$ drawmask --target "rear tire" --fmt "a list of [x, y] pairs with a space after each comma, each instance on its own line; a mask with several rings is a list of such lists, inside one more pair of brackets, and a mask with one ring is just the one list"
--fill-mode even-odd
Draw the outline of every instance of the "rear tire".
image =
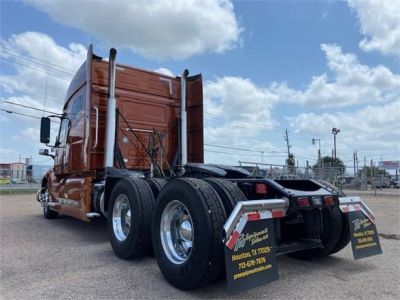
[[161, 190], [165, 185], [167, 182], [167, 180], [162, 178], [146, 178], [145, 180], [149, 185], [153, 193], [154, 197], [154, 199], [156, 199]]
[[154, 253], [160, 269], [167, 280], [174, 286], [180, 289], [187, 290], [203, 286], [213, 282], [219, 277], [223, 269], [224, 263], [222, 236], [222, 229], [227, 216], [222, 203], [217, 193], [203, 180], [191, 178], [181, 178], [169, 181], [158, 196], [152, 224], [152, 236]]
[[152, 211], [154, 204], [154, 196], [148, 184], [143, 179], [135, 178], [125, 178], [118, 181], [111, 192], [108, 210], [107, 226], [109, 239], [114, 252], [119, 258], [123, 259], [138, 258], [151, 251], [151, 221]]
[[318, 248], [312, 249], [291, 253], [288, 255], [294, 258], [304, 260], [308, 260], [321, 258], [330, 255], [335, 248], [338, 244], [340, 239], [342, 235], [342, 231], [343, 223], [341, 210], [336, 206], [330, 208], [326, 208], [322, 209], [322, 229], [321, 236], [322, 244], [323, 248]]
[[350, 228], [347, 214], [341, 213], [342, 217], [342, 231], [341, 236], [338, 243], [337, 244], [331, 252], [331, 255], [340, 251], [348, 245], [351, 239], [350, 230]]
[[209, 178], [204, 180], [218, 193], [224, 206], [227, 216], [229, 216], [238, 202], [241, 201], [246, 201], [247, 199], [241, 190], [234, 184], [230, 181], [218, 178]]

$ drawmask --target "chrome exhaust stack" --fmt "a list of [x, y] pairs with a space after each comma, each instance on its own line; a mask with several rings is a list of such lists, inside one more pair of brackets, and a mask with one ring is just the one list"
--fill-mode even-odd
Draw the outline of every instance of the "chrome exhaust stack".
[[182, 74], [181, 81], [181, 164], [183, 168], [187, 163], [188, 161], [187, 148], [187, 121], [186, 100], [186, 87], [187, 79], [189, 72], [186, 68]]
[[111, 47], [109, 55], [109, 72], [108, 93], [109, 95], [107, 103], [106, 120], [106, 128], [105, 145], [104, 166], [105, 168], [114, 166], [114, 151], [115, 141], [116, 119], [116, 109], [115, 88], [116, 66], [116, 58], [117, 50]]

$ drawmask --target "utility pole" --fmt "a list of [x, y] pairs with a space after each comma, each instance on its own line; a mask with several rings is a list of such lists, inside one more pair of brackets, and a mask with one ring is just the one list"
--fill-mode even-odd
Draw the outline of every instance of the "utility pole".
[[332, 133], [334, 137], [334, 158], [336, 161], [337, 156], [336, 155], [336, 136], [340, 131], [340, 129], [334, 127], [333, 129], [332, 127]]
[[284, 137], [287, 145], [288, 159], [290, 156], [290, 147], [291, 147], [289, 143], [289, 141], [288, 132], [286, 128], [285, 132], [285, 136]]
[[356, 149], [355, 153], [355, 157], [356, 167], [356, 175], [358, 175], [359, 166], [358, 165], [359, 161], [358, 160], [358, 153]]
[[315, 142], [318, 141], [318, 153], [317, 168], [320, 169], [321, 165], [320, 167], [321, 161], [321, 150], [320, 141], [322, 140], [314, 138], [312, 140], [312, 144], [315, 145]]

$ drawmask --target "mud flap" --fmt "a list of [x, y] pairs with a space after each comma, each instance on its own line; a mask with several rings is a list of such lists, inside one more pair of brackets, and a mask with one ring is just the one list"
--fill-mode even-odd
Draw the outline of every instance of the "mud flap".
[[[251, 206], [239, 209], [240, 203], [236, 206], [230, 217], [224, 227], [226, 235], [225, 244], [225, 259], [227, 283], [228, 292], [233, 293], [238, 293], [270, 282], [279, 279], [277, 263], [275, 252], [276, 252], [274, 226], [273, 217], [284, 217], [286, 212], [287, 207], [284, 199], [281, 203], [281, 208], [277, 207], [273, 209], [267, 210], [264, 206], [262, 210], [251, 210]], [[237, 222], [233, 223], [229, 223], [230, 219], [234, 219], [235, 215]], [[260, 202], [265, 200], [256, 200]]]
[[373, 213], [361, 199], [360, 197], [343, 197], [339, 199], [341, 211], [346, 214], [349, 223], [351, 242], [354, 260], [380, 254], [382, 253], [378, 234]]

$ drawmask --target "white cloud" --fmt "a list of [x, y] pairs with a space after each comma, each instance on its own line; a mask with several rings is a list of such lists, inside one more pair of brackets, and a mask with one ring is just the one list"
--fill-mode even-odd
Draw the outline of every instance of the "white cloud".
[[302, 90], [295, 90], [290, 88], [284, 83], [275, 83], [270, 86], [270, 91], [278, 95], [281, 102], [286, 102], [325, 108], [334, 107], [342, 107], [360, 104], [377, 103], [385, 103], [396, 100], [400, 98], [400, 75], [394, 73], [389, 69], [382, 65], [371, 67], [360, 63], [355, 55], [350, 53], [343, 53], [340, 46], [329, 44], [322, 44], [320, 48], [324, 51], [327, 61], [327, 65], [332, 75], [331, 77], [325, 73], [312, 78], [306, 89]]
[[[284, 143], [282, 136], [283, 128], [279, 128], [277, 123], [288, 121], [294, 138], [293, 149], [299, 158], [310, 157], [311, 137], [319, 137], [331, 141], [331, 127], [342, 128], [340, 150], [347, 150], [350, 154], [356, 147], [360, 150], [382, 152], [398, 148], [397, 144], [400, 139], [400, 76], [382, 65], [370, 66], [361, 64], [355, 55], [350, 53], [343, 53], [339, 46], [324, 44], [321, 47], [326, 56], [329, 73], [313, 77], [305, 89], [294, 89], [283, 83], [274, 83], [263, 86], [257, 86], [251, 80], [238, 77], [222, 77], [205, 83], [204, 91], [205, 99], [205, 117], [206, 121], [205, 136], [206, 143], [228, 146], [257, 149], [268, 151], [276, 150], [281, 151]], [[312, 111], [294, 116], [290, 116], [290, 108], [286, 114], [287, 119], [277, 119], [276, 109], [284, 107], [288, 105]], [[240, 159], [251, 159], [245, 153], [236, 155], [206, 153], [206, 158], [214, 162], [217, 157], [223, 161], [230, 159], [235, 162]], [[266, 161], [280, 163], [284, 163], [284, 158], [274, 158], [266, 155]], [[322, 145], [324, 153], [330, 153], [332, 144], [325, 141]], [[309, 141], [304, 148], [304, 141], [305, 137], [309, 137]], [[230, 151], [212, 148], [207, 150]], [[254, 156], [252, 161], [261, 161]], [[265, 144], [266, 139], [271, 144]]]
[[[206, 146], [205, 153], [206, 162], [232, 164], [236, 165], [239, 160], [244, 161], [254, 161], [261, 162], [262, 157], [269, 161], [284, 162], [283, 158], [284, 154], [275, 152], [278, 148], [269, 134], [278, 125], [272, 114], [272, 109], [276, 104], [277, 96], [273, 94], [266, 88], [255, 85], [250, 79], [238, 77], [221, 77], [214, 80], [205, 82], [204, 87], [204, 102], [205, 122], [204, 137]], [[239, 148], [237, 149], [227, 149], [209, 146], [206, 145], [218, 145]], [[240, 151], [241, 148], [255, 150], [253, 151]], [[266, 151], [263, 155], [258, 151]]]
[[141, 0], [137, 1], [125, 0], [114, 0], [82, 1], [77, 5], [71, 5], [71, 1], [33, 0], [25, 0], [39, 9], [49, 14], [55, 21], [81, 29], [117, 47], [127, 47], [144, 56], [159, 59], [167, 58], [182, 59], [193, 55], [211, 52], [222, 53], [236, 46], [240, 41], [242, 29], [239, 25], [235, 15], [233, 5], [230, 0], [177, 0], [173, 1], [155, 0]]
[[86, 50], [84, 46], [74, 43], [70, 43], [67, 48], [58, 45], [52, 38], [45, 34], [37, 32], [26, 32], [19, 34], [14, 34], [9, 39], [1, 41], [1, 51], [0, 56], [15, 67], [15, 74], [4, 74], [0, 75], [0, 86], [6, 93], [13, 94], [19, 93], [31, 95], [43, 104], [47, 84], [47, 106], [57, 107], [61, 109], [69, 82], [76, 71], [84, 61], [86, 57]]
[[[26, 156], [33, 155], [35, 161], [43, 161], [43, 157], [38, 156], [38, 149], [44, 147], [39, 142], [39, 134], [40, 118], [43, 112], [20, 106], [22, 105], [39, 109], [43, 109], [47, 81], [47, 91], [46, 110], [58, 113], [62, 110], [66, 92], [69, 82], [76, 71], [86, 58], [86, 50], [84, 46], [72, 42], [66, 47], [59, 46], [50, 36], [37, 32], [27, 32], [19, 34], [14, 34], [9, 39], [2, 39], [0, 56], [14, 68], [6, 73], [2, 70], [0, 77], [0, 88], [1, 94], [0, 109], [16, 112], [11, 114], [1, 111], [0, 116], [1, 125], [0, 131], [6, 130], [7, 134], [2, 132], [1, 142], [0, 158], [4, 161], [16, 161], [19, 154]], [[59, 124], [52, 123], [52, 136], [55, 137]], [[17, 113], [24, 114], [36, 117], [36, 118], [15, 114]], [[7, 101], [15, 104], [6, 103]]]
[[399, 150], [400, 130], [400, 99], [382, 106], [372, 106], [370, 105], [355, 111], [317, 114], [315, 113], [303, 113], [289, 119], [291, 126], [297, 132], [314, 134], [318, 136], [325, 135], [330, 132], [333, 127], [341, 128], [340, 137], [342, 147], [352, 150], [357, 149], [372, 150], [374, 149], [384, 153], [386, 151], [395, 149]]
[[166, 68], [162, 67], [159, 68], [154, 70], [154, 72], [155, 72], [169, 76], [173, 77], [175, 76], [172, 71]]
[[248, 79], [237, 77], [225, 77], [218, 78], [214, 81], [210, 81], [206, 82], [204, 87], [205, 105], [205, 112], [211, 116], [217, 115], [220, 118], [228, 118], [235, 123], [248, 123], [251, 127], [251, 122], [260, 124], [255, 127], [271, 128], [276, 124], [271, 115], [271, 109], [277, 100], [277, 96], [272, 93], [267, 89], [262, 87], [257, 86]]
[[347, 0], [349, 6], [357, 13], [361, 27], [359, 31], [366, 36], [360, 43], [360, 48], [367, 52], [377, 50], [385, 54], [392, 54], [400, 57], [400, 1], [392, 0]]

